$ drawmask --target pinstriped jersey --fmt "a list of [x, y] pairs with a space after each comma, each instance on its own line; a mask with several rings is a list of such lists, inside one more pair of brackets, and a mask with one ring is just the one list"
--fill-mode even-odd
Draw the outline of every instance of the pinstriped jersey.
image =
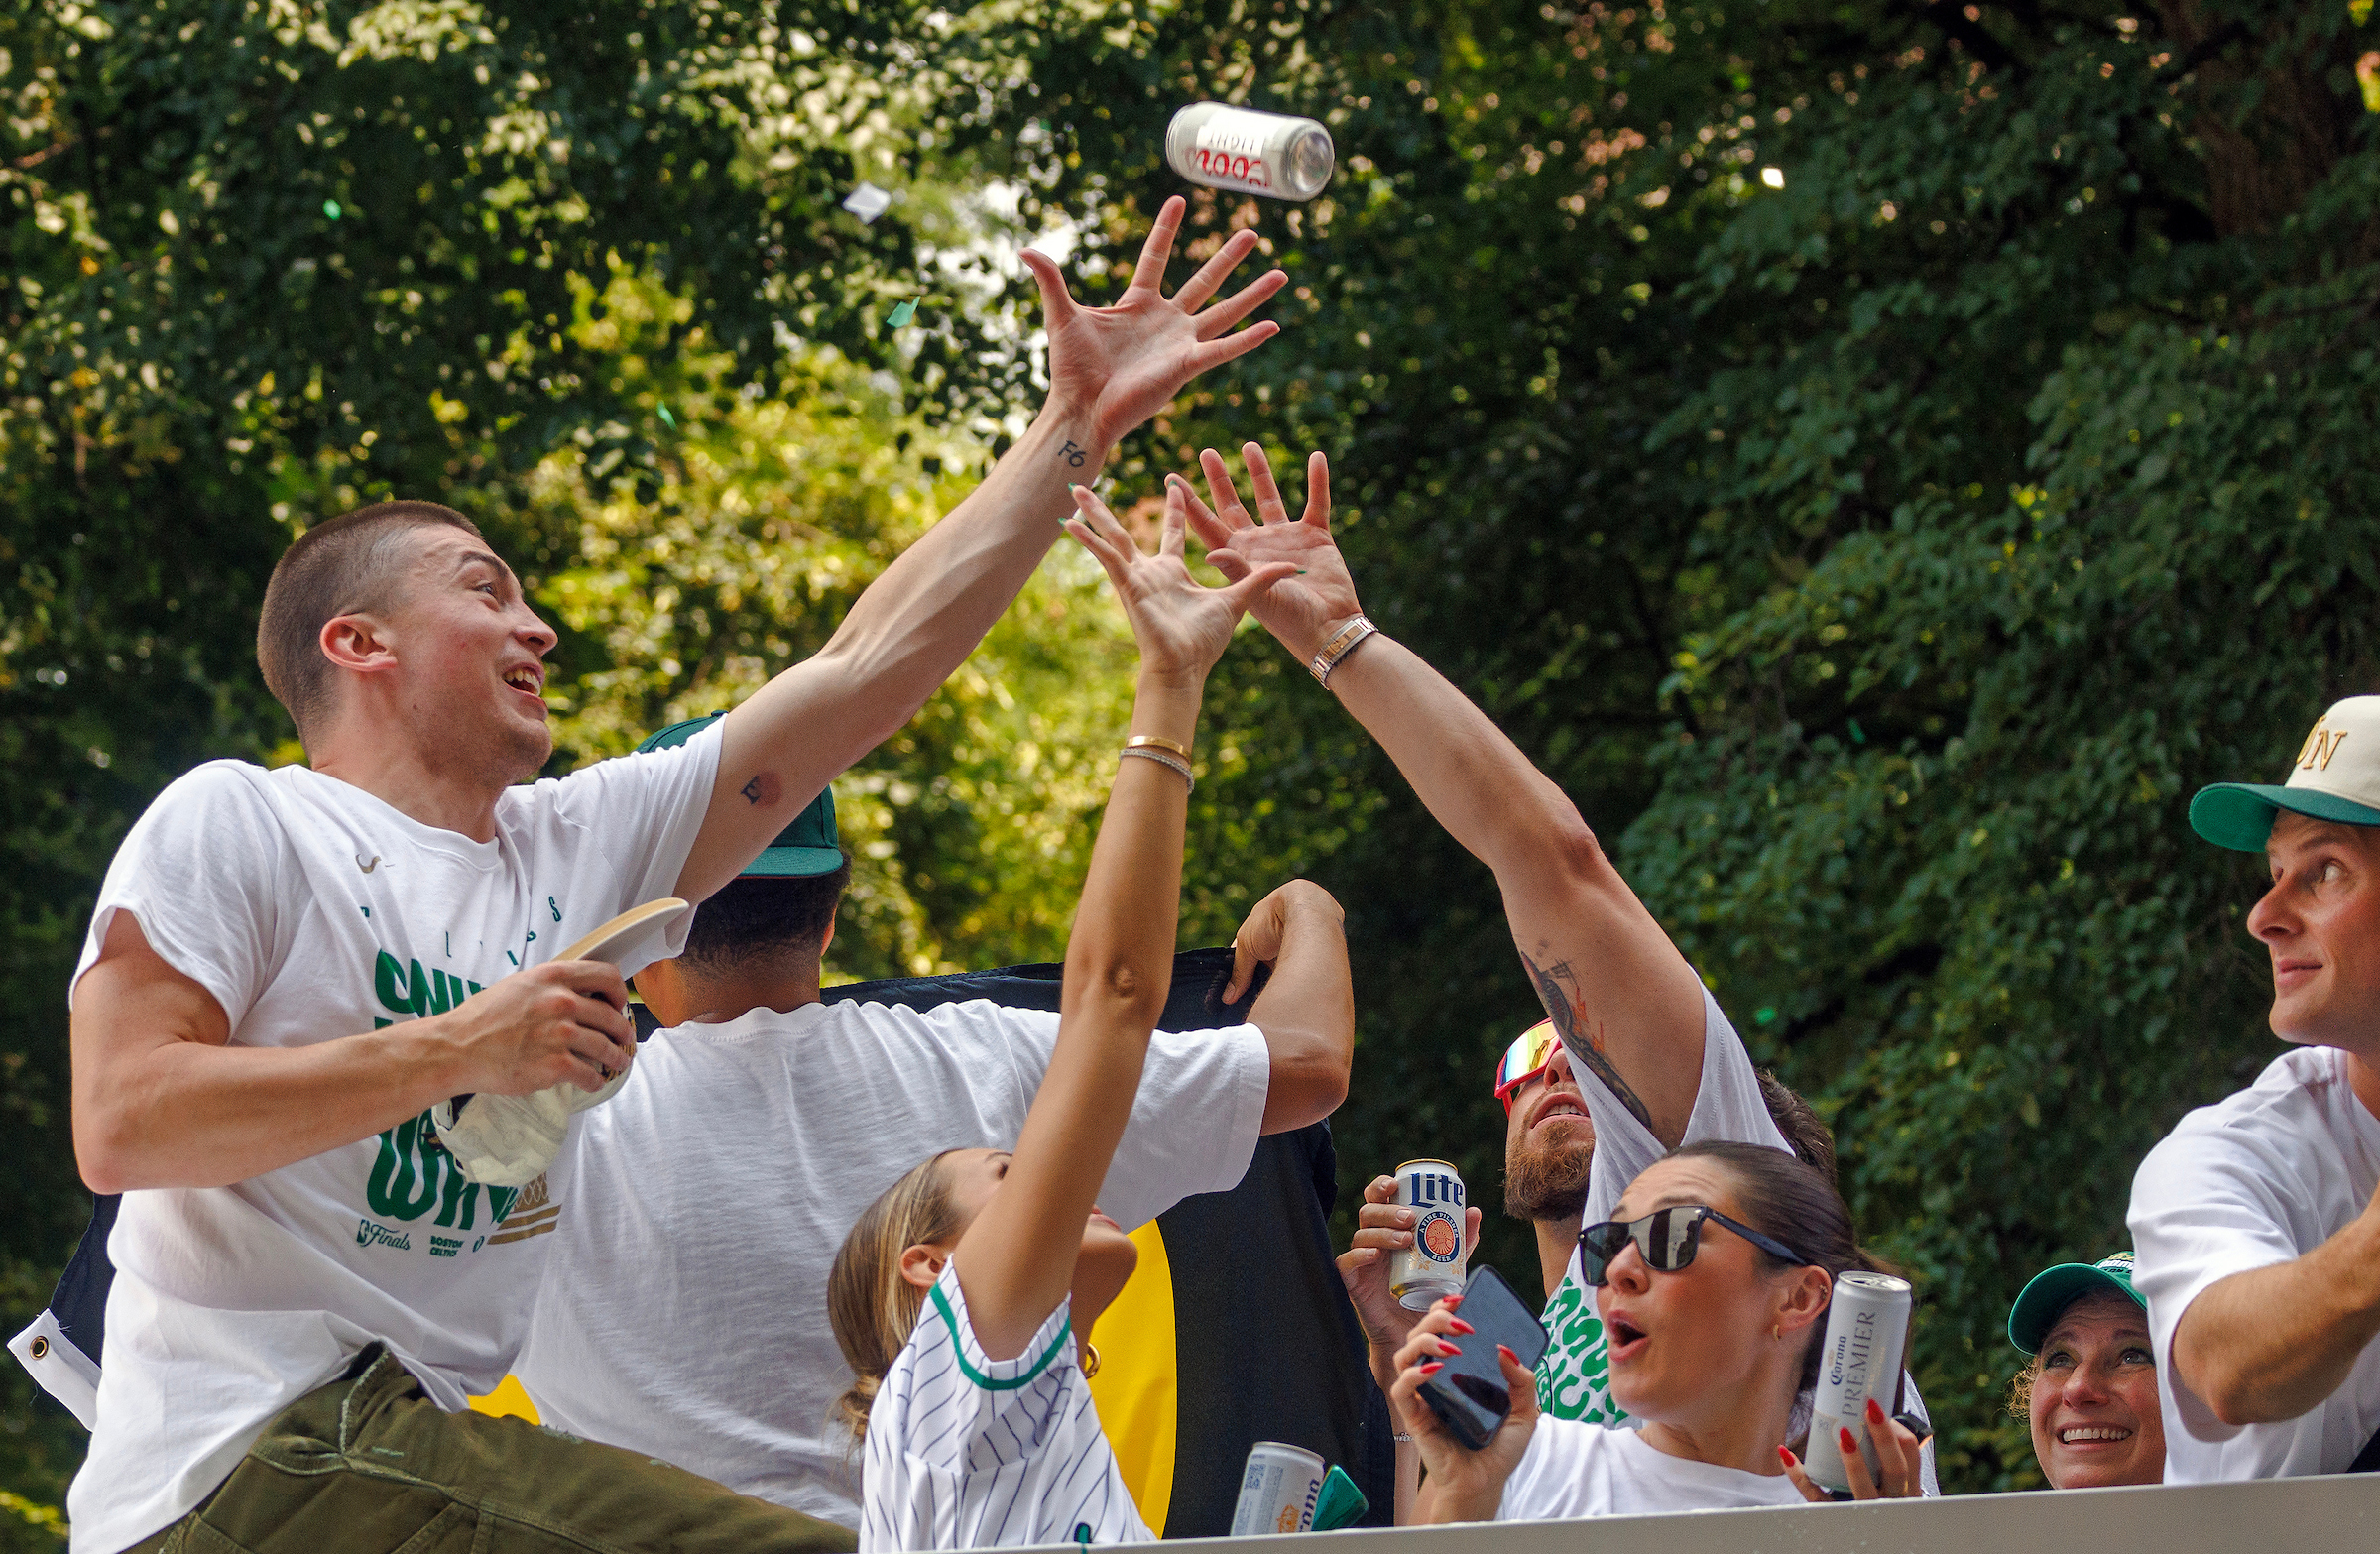
[[953, 1259], [929, 1292], [912, 1337], [888, 1374], [871, 1408], [865, 1440], [861, 1551], [926, 1550], [1151, 1541], [1100, 1425], [1070, 1328], [1069, 1301], [1062, 1301], [1014, 1359], [989, 1360], [974, 1335]]

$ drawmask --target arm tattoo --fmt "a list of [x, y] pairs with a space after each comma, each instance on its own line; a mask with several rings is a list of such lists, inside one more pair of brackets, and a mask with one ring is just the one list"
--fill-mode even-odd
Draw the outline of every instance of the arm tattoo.
[[1649, 1133], [1653, 1130], [1648, 1110], [1605, 1053], [1601, 1022], [1588, 1020], [1582, 987], [1568, 960], [1558, 961], [1548, 970], [1523, 951], [1521, 955], [1556, 1032], [1576, 1065], [1594, 1074]]
[[781, 796], [782, 784], [774, 772], [761, 772], [750, 779], [738, 792], [749, 804], [759, 807], [774, 807]]

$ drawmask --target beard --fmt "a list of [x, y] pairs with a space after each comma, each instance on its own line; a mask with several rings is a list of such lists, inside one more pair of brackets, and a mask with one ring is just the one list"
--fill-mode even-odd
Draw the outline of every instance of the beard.
[[1594, 1147], [1593, 1137], [1578, 1138], [1565, 1129], [1565, 1136], [1535, 1146], [1525, 1140], [1507, 1150], [1504, 1211], [1514, 1218], [1535, 1221], [1576, 1218], [1582, 1214], [1589, 1187]]

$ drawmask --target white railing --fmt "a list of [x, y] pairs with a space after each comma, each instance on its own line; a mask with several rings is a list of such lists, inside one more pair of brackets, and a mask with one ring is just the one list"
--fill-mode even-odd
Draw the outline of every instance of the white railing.
[[[2380, 1554], [2380, 1474], [2208, 1485], [1952, 1496], [1931, 1500], [1709, 1511], [1670, 1515], [1325, 1533], [1311, 1554], [1356, 1554], [1354, 1540], [1380, 1554], [1977, 1554], [2001, 1550], [2048, 1554]], [[1179, 1546], [1262, 1554], [1291, 1554], [1282, 1538], [1187, 1540]]]

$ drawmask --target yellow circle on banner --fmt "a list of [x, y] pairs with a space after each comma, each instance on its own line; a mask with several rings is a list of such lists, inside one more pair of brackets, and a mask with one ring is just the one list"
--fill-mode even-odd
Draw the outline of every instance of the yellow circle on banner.
[[1152, 1220], [1130, 1234], [1139, 1252], [1138, 1265], [1124, 1289], [1099, 1320], [1094, 1335], [1102, 1358], [1099, 1373], [1089, 1383], [1102, 1426], [1144, 1523], [1162, 1537], [1174, 1475], [1178, 1402], [1175, 1310], [1168, 1258], [1158, 1224]]

